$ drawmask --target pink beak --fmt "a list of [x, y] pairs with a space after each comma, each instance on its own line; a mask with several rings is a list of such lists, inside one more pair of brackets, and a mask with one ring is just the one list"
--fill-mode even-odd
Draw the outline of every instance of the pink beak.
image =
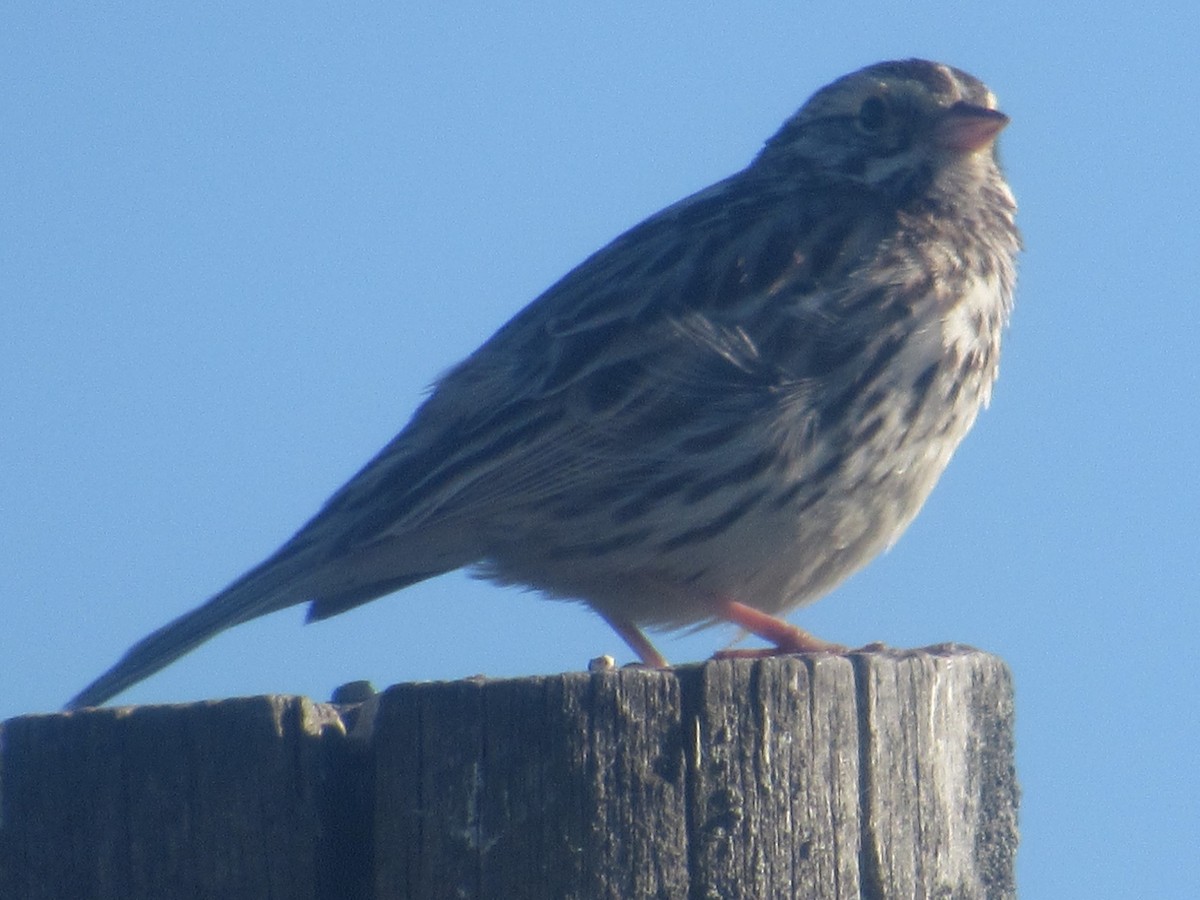
[[933, 141], [938, 147], [963, 152], [974, 152], [985, 148], [990, 145], [998, 134], [1009, 123], [1009, 117], [997, 110], [970, 104], [961, 101], [948, 108], [934, 127]]

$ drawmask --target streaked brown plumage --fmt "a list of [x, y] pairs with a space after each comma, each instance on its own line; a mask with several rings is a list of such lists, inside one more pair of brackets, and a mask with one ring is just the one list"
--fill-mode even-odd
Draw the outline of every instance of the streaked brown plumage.
[[446, 375], [406, 428], [277, 553], [200, 607], [149, 636], [71, 702], [72, 707], [101, 703], [233, 624], [310, 600], [309, 619], [323, 619], [423, 579], [467, 565], [496, 582], [531, 586], [550, 596], [582, 600], [607, 619], [648, 664], [665, 664], [639, 629], [734, 621], [790, 651], [824, 646], [775, 616], [821, 595], [894, 541], [912, 519], [990, 394], [1015, 281], [1015, 204], [996, 164], [992, 141], [1007, 121], [984, 86], [965, 72], [912, 59], [867, 67], [824, 88], [787, 122], [745, 170], [658, 213], [600, 250], [514, 317], [474, 354]]

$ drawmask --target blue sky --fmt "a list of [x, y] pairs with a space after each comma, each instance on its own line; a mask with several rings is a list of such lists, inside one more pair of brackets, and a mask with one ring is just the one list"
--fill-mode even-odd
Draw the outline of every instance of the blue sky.
[[[996, 395], [913, 527], [889, 554], [793, 620], [834, 641], [915, 646], [954, 639], [997, 653], [1014, 669], [1018, 698], [1018, 768], [1024, 791], [1019, 879], [1023, 897], [1185, 897], [1200, 883], [1197, 670], [1188, 660], [1198, 622], [1200, 250], [1200, 130], [1194, 82], [1200, 25], [1191, 4], [1150, 4], [1133, 17], [1118, 4], [785, 4], [587, 4], [534, 2], [513, 13], [406, 4], [205, 4], [203, 9], [104, 4], [68, 11], [10, 4], [0, 34], [0, 571], [0, 718], [56, 708], [143, 635], [198, 603], [273, 549], [404, 424], [430, 381], [583, 257], [653, 211], [738, 169], [815, 88], [877, 59], [924, 55], [966, 68], [988, 81], [1013, 121], [1000, 142], [1028, 245]], [[299, 607], [230, 631], [122, 697], [137, 704], [278, 691], [324, 697], [338, 684], [577, 670], [602, 651], [630, 658], [620, 640], [586, 610], [452, 576], [428, 582], [328, 622], [303, 628]], [[656, 640], [674, 661], [704, 658], [727, 636], [714, 632]]]

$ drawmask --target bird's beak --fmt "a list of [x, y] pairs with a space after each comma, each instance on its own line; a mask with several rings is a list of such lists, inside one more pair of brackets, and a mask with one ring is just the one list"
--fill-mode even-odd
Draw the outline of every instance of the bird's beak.
[[933, 141], [936, 145], [947, 150], [969, 153], [981, 150], [989, 146], [998, 134], [1009, 123], [1009, 117], [1000, 111], [960, 101], [948, 108], [934, 125]]

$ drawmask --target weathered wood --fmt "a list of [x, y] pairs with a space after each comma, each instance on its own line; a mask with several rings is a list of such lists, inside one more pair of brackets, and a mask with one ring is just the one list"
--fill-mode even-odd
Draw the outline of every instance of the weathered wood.
[[353, 728], [348, 739], [335, 707], [294, 698], [259, 698], [189, 706], [99, 710], [10, 720], [0, 734], [0, 897], [439, 898], [760, 898], [1013, 898], [1017, 790], [1013, 766], [1011, 682], [1000, 660], [963, 647], [914, 652], [893, 651], [707, 663], [664, 671], [628, 669], [532, 678], [400, 685], [340, 713]]
[[581, 674], [503, 681], [400, 686], [384, 693], [375, 716], [376, 881], [379, 897], [681, 897], [687, 894], [687, 854], [678, 681], [668, 672], [626, 670], [598, 675]]
[[820, 656], [805, 658], [781, 658], [768, 665], [744, 662], [705, 666], [687, 674], [689, 739], [687, 743], [694, 897], [714, 898], [749, 897], [860, 898], [859, 746], [854, 669], [846, 657]]
[[863, 817], [863, 877], [871, 886], [866, 895], [886, 897], [1015, 897], [1013, 870], [1017, 840], [1016, 815], [1018, 792], [1012, 755], [1012, 685], [1007, 669], [981, 654], [965, 655], [949, 647], [941, 652], [882, 656], [866, 653], [855, 658], [859, 687]]
[[0, 736], [0, 897], [60, 900], [156, 898], [316, 898], [323, 886], [322, 864], [345, 855], [326, 840], [321, 820], [338, 817], [340, 800], [322, 794], [343, 730], [334, 710], [301, 698], [259, 697], [189, 705], [87, 710], [72, 714], [24, 717], [4, 722]]

